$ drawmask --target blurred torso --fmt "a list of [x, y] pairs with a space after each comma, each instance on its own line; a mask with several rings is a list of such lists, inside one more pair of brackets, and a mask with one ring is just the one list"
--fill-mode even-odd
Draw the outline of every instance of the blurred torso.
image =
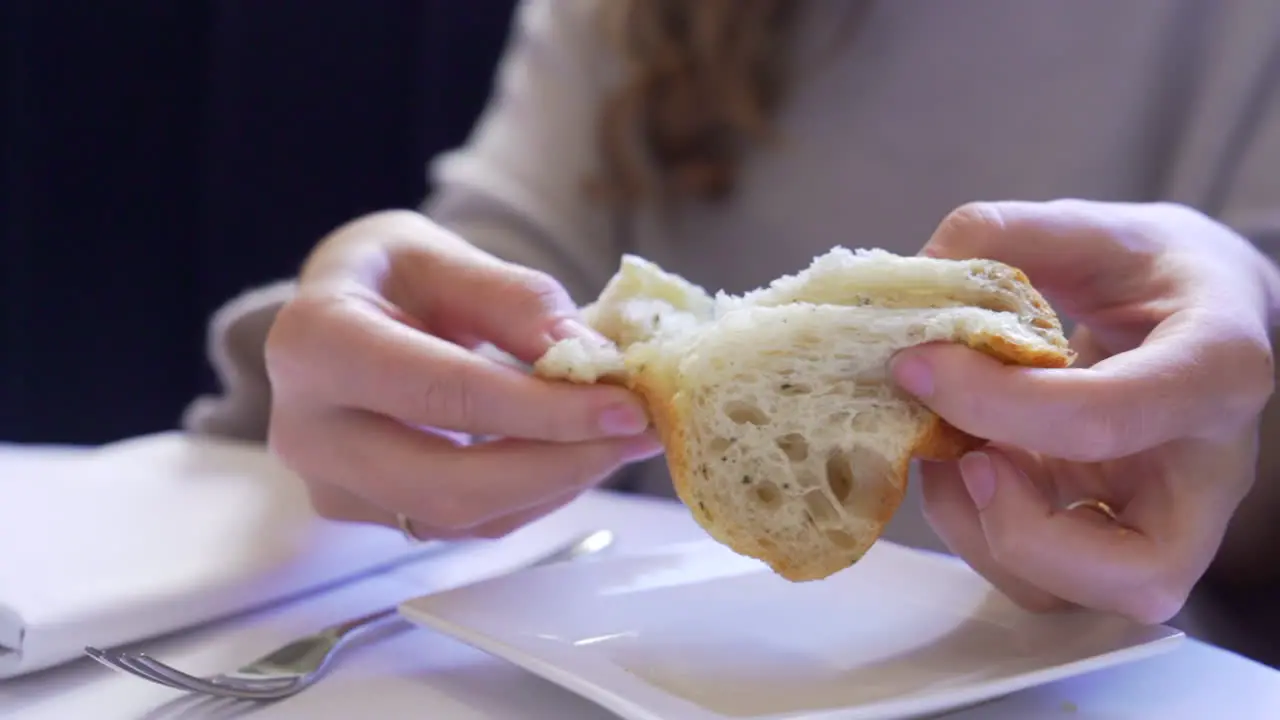
[[[877, 3], [853, 36], [831, 54], [843, 2], [815, 2], [801, 29], [804, 39], [797, 63], [799, 78], [778, 123], [778, 140], [754, 153], [743, 170], [735, 196], [722, 204], [685, 207], [670, 218], [642, 213], [629, 224], [623, 246], [713, 290], [744, 291], [799, 269], [831, 246], [880, 247], [903, 254], [915, 254], [947, 212], [970, 200], [1082, 198], [1133, 201], [1174, 200], [1216, 212], [1217, 152], [1234, 131], [1231, 112], [1206, 113], [1202, 106], [1212, 100], [1245, 103], [1244, 93], [1211, 87], [1216, 65], [1196, 61], [1219, 46], [1210, 29], [1228, 26], [1233, 19], [1202, 2], [1075, 0], [1061, 2], [994, 0], [947, 3], [906, 0]], [[887, 536], [908, 544], [941, 548], [918, 511], [918, 483], [914, 483], [907, 502]], [[671, 493], [664, 465], [659, 460], [639, 468], [639, 486], [649, 493]]]

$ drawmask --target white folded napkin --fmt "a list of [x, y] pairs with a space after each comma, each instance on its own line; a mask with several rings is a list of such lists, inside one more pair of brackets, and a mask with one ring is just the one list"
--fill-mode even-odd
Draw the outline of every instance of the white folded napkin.
[[0, 678], [20, 675], [80, 657], [85, 645], [114, 646], [193, 626], [357, 577], [447, 546], [440, 544], [408, 545], [395, 530], [327, 522], [312, 514], [303, 485], [260, 447], [165, 432], [94, 449], [0, 445]]

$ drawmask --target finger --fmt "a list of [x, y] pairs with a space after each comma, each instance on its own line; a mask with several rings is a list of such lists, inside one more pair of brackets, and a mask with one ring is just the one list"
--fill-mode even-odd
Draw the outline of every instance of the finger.
[[1118, 613], [1142, 622], [1155, 623], [1167, 621], [1181, 608], [1190, 589], [1171, 581], [1167, 567], [1175, 560], [1161, 554], [1161, 548], [1139, 532], [1113, 523], [1101, 523], [1095, 518], [1056, 511], [1019, 468], [998, 450], [993, 449], [967, 454], [959, 463], [964, 484], [978, 509], [979, 519], [992, 556], [1003, 568], [1047, 592], [1073, 603], [1098, 610]]
[[989, 258], [1020, 268], [1047, 297], [1064, 307], [1069, 316], [1084, 317], [1099, 309], [1112, 308], [1126, 315], [1136, 309], [1123, 307], [1148, 301], [1185, 307], [1195, 304], [1238, 304], [1257, 316], [1263, 293], [1256, 282], [1241, 282], [1241, 267], [1258, 267], [1257, 250], [1247, 240], [1220, 223], [1191, 208], [1170, 203], [1117, 203], [1066, 199], [1049, 202], [988, 202], [965, 205], [945, 218], [921, 254], [954, 259]]
[[1236, 431], [1241, 422], [1253, 417], [1268, 397], [1273, 379], [1268, 346], [1242, 335], [1232, 338], [1229, 322], [1179, 312], [1160, 325], [1139, 348], [1099, 361], [1089, 368], [1046, 369], [1011, 366], [961, 346], [940, 343], [901, 351], [891, 363], [895, 381], [956, 427], [979, 437], [1068, 460], [1093, 461], [1121, 458], [1183, 437], [1211, 437]]
[[450, 332], [481, 338], [510, 353], [521, 361], [531, 364], [541, 357], [554, 342], [571, 337], [582, 337], [597, 343], [605, 340], [580, 321], [578, 309], [563, 285], [548, 274], [488, 256], [478, 257], [471, 253], [422, 252], [414, 250], [397, 258], [399, 272], [411, 280], [387, 291], [390, 300], [416, 316], [425, 318], [433, 328], [440, 327]]
[[1034, 612], [1049, 612], [1070, 607], [1069, 603], [1033, 585], [1002, 567], [991, 555], [976, 507], [966, 490], [956, 463], [923, 462], [921, 469], [924, 514], [931, 527], [948, 548], [1010, 599], [1021, 607]]
[[[1094, 497], [1114, 498], [1122, 511], [1121, 522], [1140, 529], [1170, 555], [1180, 558], [1181, 579], [1188, 584], [1196, 582], [1213, 561], [1222, 540], [1253, 484], [1257, 468], [1255, 451], [1256, 435], [1256, 431], [1242, 433], [1234, 442], [1225, 444], [1196, 441], [1182, 442], [1164, 449], [1159, 454], [1158, 464], [1132, 469], [1127, 474], [1140, 476], [1128, 483], [1110, 482], [1122, 492]], [[1123, 494], [1124, 485], [1138, 486], [1127, 499]]]
[[1088, 327], [1082, 325], [1076, 327], [1070, 338], [1070, 346], [1077, 356], [1071, 366], [1078, 369], [1091, 367], [1103, 359], [1113, 354], [1102, 347], [1095, 335]]
[[[408, 518], [409, 526], [415, 539], [449, 540], [471, 538], [495, 539], [502, 537], [563, 507], [580, 496], [582, 491], [574, 490], [527, 509], [515, 512], [475, 526], [461, 529], [432, 527], [420, 520]], [[306, 483], [312, 506], [321, 517], [336, 521], [379, 525], [399, 530], [399, 521], [395, 512], [378, 506], [339, 486], [324, 482], [313, 481]]]
[[323, 403], [366, 410], [392, 417], [411, 425], [440, 427], [467, 433], [565, 442], [639, 434], [649, 425], [647, 415], [636, 396], [618, 387], [584, 386], [548, 382], [419, 331], [386, 316], [380, 309], [353, 297], [301, 298], [281, 311], [272, 330], [268, 363], [275, 389], [308, 404]]
[[926, 244], [921, 254], [956, 260], [977, 258], [995, 260], [1022, 270], [1042, 294], [1066, 308], [1069, 315], [1080, 316], [1093, 309], [1125, 304], [1150, 293], [1150, 275], [1157, 270], [1162, 246], [1142, 231], [1149, 222], [1143, 213], [1129, 206], [1068, 200], [1049, 202], [987, 202], [966, 204], [948, 215]]
[[591, 487], [622, 466], [661, 453], [660, 443], [648, 434], [622, 439], [568, 444], [505, 440], [462, 448], [437, 435], [418, 431], [391, 420], [365, 413], [341, 412], [310, 418], [306, 425], [273, 420], [272, 449], [299, 475], [340, 486], [378, 507], [393, 508], [435, 529], [464, 530], [535, 508], [555, 499]]
[[304, 477], [311, 506], [317, 515], [328, 520], [353, 523], [379, 525], [395, 528], [397, 524], [395, 514], [370, 502], [341, 486], [316, 477]]
[[577, 321], [578, 311], [564, 287], [549, 275], [501, 260], [484, 252], [419, 213], [401, 212], [379, 214], [334, 231], [309, 261], [302, 274], [305, 284], [360, 288], [368, 295], [383, 298], [446, 337], [470, 337], [488, 341], [527, 363], [535, 362], [558, 337], [585, 333], [594, 336]]

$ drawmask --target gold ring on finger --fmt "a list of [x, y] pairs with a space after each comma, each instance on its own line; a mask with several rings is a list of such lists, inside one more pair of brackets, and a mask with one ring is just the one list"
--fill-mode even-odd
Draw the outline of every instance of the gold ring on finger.
[[1102, 500], [1093, 498], [1085, 498], [1070, 502], [1064, 509], [1065, 513], [1080, 508], [1086, 508], [1102, 514], [1112, 521], [1118, 521], [1118, 515], [1111, 505]]

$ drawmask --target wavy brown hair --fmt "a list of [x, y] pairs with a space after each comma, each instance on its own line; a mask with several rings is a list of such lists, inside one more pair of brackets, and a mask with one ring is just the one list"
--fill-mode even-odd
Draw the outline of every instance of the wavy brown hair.
[[600, 0], [601, 19], [623, 62], [623, 80], [601, 109], [598, 141], [602, 159], [601, 175], [590, 186], [605, 201], [625, 207], [647, 199], [666, 201], [684, 199], [715, 201], [731, 194], [746, 151], [770, 139], [773, 116], [784, 100], [789, 82], [792, 33], [804, 2], [800, 0]]

